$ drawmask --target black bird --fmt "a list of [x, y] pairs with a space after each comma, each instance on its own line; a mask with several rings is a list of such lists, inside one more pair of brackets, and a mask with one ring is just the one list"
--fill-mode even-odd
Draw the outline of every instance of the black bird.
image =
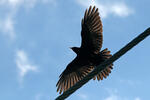
[[[112, 56], [108, 50], [107, 48], [103, 50], [100, 53], [100, 50], [102, 46], [103, 39], [102, 30], [102, 22], [101, 22], [98, 10], [99, 9], [94, 6], [92, 9], [91, 5], [88, 10], [85, 11], [84, 17], [82, 20], [82, 29], [81, 34], [82, 40], [81, 47], [73, 47], [71, 48], [77, 55], [75, 59], [70, 63], [68, 64], [66, 68], [61, 74], [59, 77], [60, 78], [56, 85], [57, 87], [57, 92], [59, 91], [60, 94], [65, 91], [67, 90], [75, 84], [84, 77], [90, 72], [98, 65], [108, 59]], [[95, 80], [97, 77], [97, 80], [103, 80], [103, 76], [105, 79], [111, 72], [111, 71], [113, 64], [112, 64], [98, 74], [93, 78]]]

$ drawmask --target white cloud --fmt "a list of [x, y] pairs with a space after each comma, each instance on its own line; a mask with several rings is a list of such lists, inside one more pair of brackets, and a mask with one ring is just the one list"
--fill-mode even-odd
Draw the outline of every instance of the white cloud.
[[50, 95], [46, 93], [37, 93], [35, 96], [34, 100], [49, 100], [50, 99], [51, 100], [52, 97], [48, 96]]
[[87, 100], [88, 98], [88, 96], [87, 95], [83, 93], [79, 93], [78, 96], [79, 98], [83, 100]]
[[37, 3], [41, 3], [46, 4], [51, 3], [55, 3], [56, 0], [0, 0], [0, 5], [7, 8], [10, 8], [10, 10], [13, 10], [11, 11], [19, 9], [19, 7], [30, 8], [34, 7]]
[[128, 85], [133, 87], [137, 87], [137, 86], [142, 84], [142, 82], [138, 80], [134, 80], [124, 79], [119, 79], [119, 81], [121, 84]]
[[125, 80], [121, 79], [120, 82], [123, 83], [133, 86], [137, 83], [131, 80]]
[[1, 2], [0, 0], [0, 5], [7, 5], [5, 6], [13, 9], [11, 10], [16, 10], [18, 6], [19, 7], [22, 6], [26, 7], [30, 7], [31, 5], [35, 5], [38, 0], [2, 0]]
[[116, 95], [112, 95], [108, 97], [103, 100], [119, 100], [119, 97]]
[[18, 50], [16, 53], [16, 57], [15, 61], [18, 69], [19, 71], [20, 82], [21, 81], [22, 81], [25, 75], [29, 72], [37, 72], [38, 71], [37, 66], [36, 66], [30, 63], [32, 62], [30, 61], [29, 60], [26, 53], [22, 50]]
[[[129, 99], [129, 96], [128, 98], [119, 96], [120, 95], [112, 94], [111, 95], [105, 98], [104, 100], [132, 100], [134, 99]], [[138, 97], [137, 97], [133, 100], [142, 100]]]
[[138, 97], [136, 97], [135, 100], [142, 100]]
[[42, 94], [38, 94], [35, 96], [35, 100], [43, 100], [41, 99], [43, 95]]
[[110, 95], [103, 100], [124, 100], [126, 99], [122, 98], [118, 95], [116, 94], [118, 94], [118, 90], [116, 89], [109, 88], [105, 88], [105, 89], [108, 93]]
[[50, 3], [55, 4], [55, 2], [54, 2], [55, 0], [0, 0], [0, 8], [5, 9], [2, 11], [4, 11], [2, 15], [4, 16], [0, 16], [0, 31], [5, 34], [12, 39], [14, 39], [15, 35], [16, 37], [15, 28], [15, 24], [16, 14], [17, 14], [19, 9], [22, 8], [29, 10], [34, 7], [37, 3], [41, 3], [46, 4]]
[[4, 35], [5, 35], [11, 38], [11, 39], [15, 38], [14, 26], [14, 22], [11, 17], [12, 16], [8, 16], [8, 17], [2, 20], [0, 20], [1, 24], [0, 25], [0, 29]]
[[99, 2], [96, 0], [87, 0], [89, 1], [85, 0], [77, 0], [80, 5], [87, 7], [91, 6], [89, 5], [94, 5], [99, 8], [101, 17], [104, 18], [109, 17], [107, 16], [111, 14], [114, 15], [121, 17], [125, 17], [128, 16], [134, 12], [132, 8], [128, 7], [124, 2], [114, 2], [110, 1], [109, 3], [107, 2], [108, 3], [103, 3]]
[[18, 5], [23, 1], [21, 0], [5, 0], [5, 2], [14, 7]]
[[130, 97], [125, 97], [121, 96], [119, 91], [116, 89], [108, 88], [104, 89], [108, 92], [109, 96], [103, 99], [106, 100], [142, 100], [138, 97], [135, 97], [134, 99]]
[[111, 8], [110, 12], [115, 14], [116, 15], [121, 16], [122, 17], [127, 16], [131, 13], [132, 13], [131, 9], [127, 7], [128, 6], [123, 3], [117, 3], [119, 4], [115, 4], [111, 6]]

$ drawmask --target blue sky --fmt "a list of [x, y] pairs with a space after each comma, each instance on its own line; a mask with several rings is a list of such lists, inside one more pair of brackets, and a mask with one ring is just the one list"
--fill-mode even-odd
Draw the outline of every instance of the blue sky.
[[[85, 9], [89, 7], [89, 5], [96, 5], [99, 9], [100, 14], [102, 18], [103, 26], [103, 32], [104, 40], [102, 49], [108, 48], [113, 54], [143, 31], [150, 26], [150, 15], [149, 11], [150, 7], [150, 1], [148, 0], [137, 1], [125, 0], [63, 0], [0, 0], [0, 62], [0, 100], [53, 100], [59, 95], [56, 91], [56, 84], [58, 80], [59, 75], [65, 68], [68, 63], [73, 60], [76, 55], [68, 48], [75, 46], [80, 46], [81, 40], [80, 34], [81, 30], [81, 20], [84, 15]], [[150, 40], [150, 36], [143, 41], [127, 53], [114, 63], [114, 68], [112, 72], [108, 78], [100, 82], [92, 80], [85, 85], [68, 98], [67, 100], [147, 100], [150, 98], [149, 93], [150, 89], [149, 84], [150, 83], [149, 76], [150, 76], [149, 69], [150, 71], [149, 63], [150, 55], [149, 57], [150, 45], [149, 47]]]

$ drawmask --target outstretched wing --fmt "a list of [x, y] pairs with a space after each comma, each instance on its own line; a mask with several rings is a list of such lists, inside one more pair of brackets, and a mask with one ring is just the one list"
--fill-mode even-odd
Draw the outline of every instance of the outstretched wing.
[[95, 5], [92, 9], [91, 5], [90, 7], [87, 11], [86, 9], [84, 17], [82, 20], [82, 29], [81, 33], [82, 39], [81, 48], [82, 48], [88, 52], [93, 53], [97, 53], [95, 54], [99, 53], [100, 50], [102, 46], [103, 37], [102, 36], [102, 23], [100, 19], [99, 13], [98, 12], [98, 8], [95, 8]]
[[93, 66], [84, 66], [80, 68], [75, 70], [69, 71], [71, 70], [65, 69], [60, 76], [60, 78], [56, 85], [57, 87], [57, 93], [58, 91], [60, 95], [63, 91], [64, 92], [74, 85], [79, 81], [83, 79], [82, 78], [86, 76], [87, 74], [93, 70]]

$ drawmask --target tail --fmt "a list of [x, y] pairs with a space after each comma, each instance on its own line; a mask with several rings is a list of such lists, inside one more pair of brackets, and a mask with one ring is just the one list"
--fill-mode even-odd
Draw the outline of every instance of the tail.
[[[104, 80], [102, 79], [105, 78], [110, 75], [108, 74], [112, 72], [111, 71], [113, 68], [113, 64], [111, 64], [106, 67], [108, 68], [106, 68], [95, 76], [93, 79], [95, 80], [97, 77], [98, 82], [100, 80]], [[105, 49], [100, 52], [101, 62], [103, 62], [108, 59], [112, 56], [110, 53], [110, 52], [107, 48]]]

